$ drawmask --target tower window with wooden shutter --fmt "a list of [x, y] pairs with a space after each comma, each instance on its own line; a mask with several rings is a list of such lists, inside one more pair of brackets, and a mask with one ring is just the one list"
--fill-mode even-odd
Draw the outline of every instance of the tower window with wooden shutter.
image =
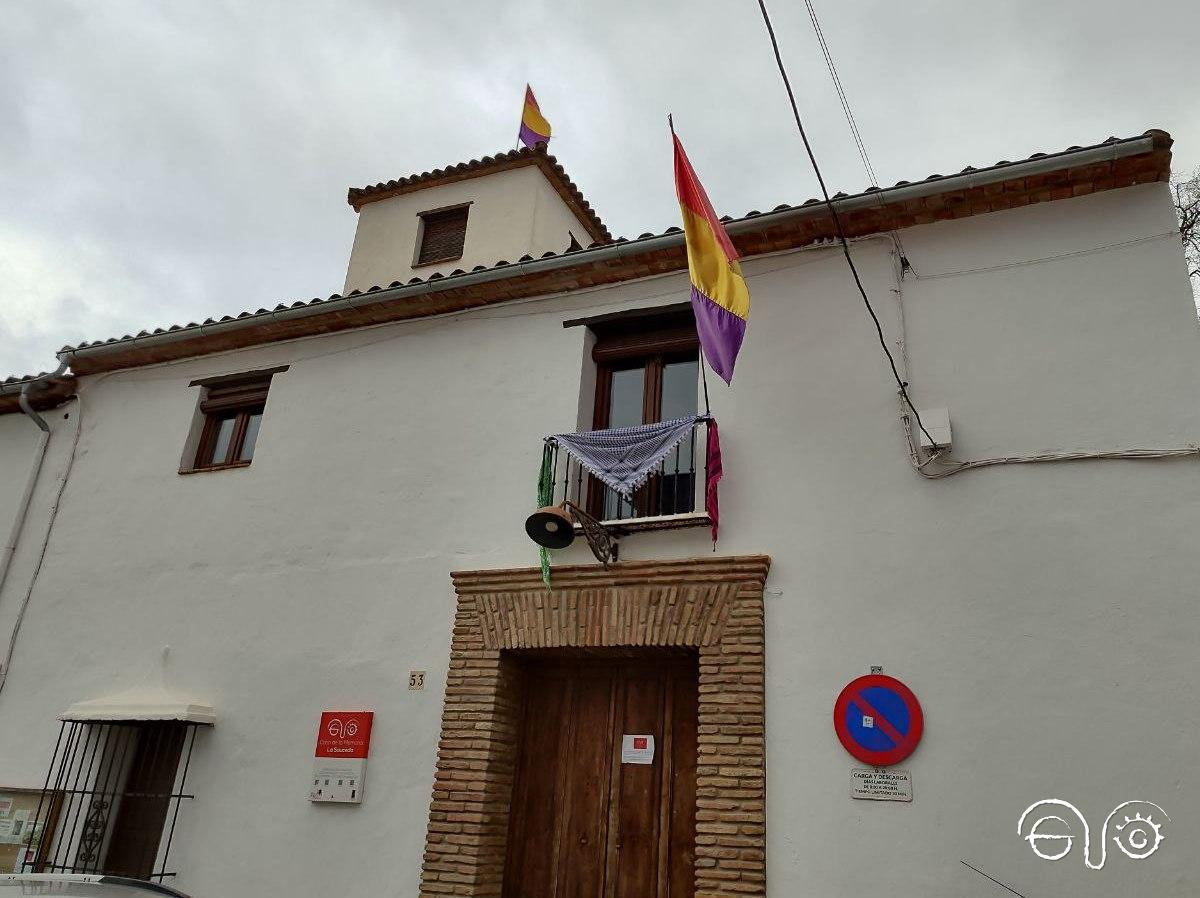
[[414, 265], [431, 264], [459, 259], [463, 253], [468, 216], [469, 204], [450, 208], [421, 213], [416, 257]]

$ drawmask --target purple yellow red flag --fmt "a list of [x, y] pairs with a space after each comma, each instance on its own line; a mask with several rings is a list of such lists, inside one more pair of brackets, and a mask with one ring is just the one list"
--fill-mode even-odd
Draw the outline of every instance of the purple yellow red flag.
[[749, 293], [738, 262], [739, 256], [698, 179], [679, 140], [672, 130], [676, 187], [682, 213], [691, 285], [691, 301], [695, 316], [698, 337], [705, 357], [712, 368], [728, 385], [731, 381], [737, 356], [744, 337], [750, 304]]
[[551, 136], [551, 126], [541, 113], [531, 87], [527, 85], [519, 132], [519, 138], [528, 148], [533, 148], [540, 143], [548, 143]]

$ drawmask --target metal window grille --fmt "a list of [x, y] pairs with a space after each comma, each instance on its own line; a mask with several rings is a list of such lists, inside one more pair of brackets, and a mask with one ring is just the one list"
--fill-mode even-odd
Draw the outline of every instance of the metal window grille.
[[64, 721], [61, 728], [32, 828], [38, 843], [33, 862], [23, 865], [23, 872], [114, 874], [160, 882], [178, 874], [168, 868], [171, 846], [182, 802], [195, 796], [186, 792], [186, 779], [198, 724], [175, 721], [129, 722], [92, 722]]

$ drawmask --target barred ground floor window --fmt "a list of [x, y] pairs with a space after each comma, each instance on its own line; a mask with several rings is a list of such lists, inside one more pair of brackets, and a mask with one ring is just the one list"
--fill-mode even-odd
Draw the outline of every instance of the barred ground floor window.
[[31, 850], [23, 865], [23, 872], [110, 874], [162, 882], [177, 875], [171, 867], [171, 848], [182, 805], [194, 797], [187, 789], [187, 775], [199, 723], [177, 720], [87, 721], [63, 720], [31, 828]]

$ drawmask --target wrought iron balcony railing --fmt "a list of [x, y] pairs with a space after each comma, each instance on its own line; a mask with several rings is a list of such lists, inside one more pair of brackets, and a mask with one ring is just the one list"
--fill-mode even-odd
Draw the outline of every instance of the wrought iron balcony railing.
[[636, 491], [630, 500], [603, 483], [560, 447], [553, 436], [545, 440], [552, 454], [553, 485], [552, 504], [558, 504], [568, 499], [605, 524], [618, 525], [613, 529], [650, 529], [686, 525], [700, 526], [708, 522], [703, 510], [703, 493], [708, 420], [698, 419], [688, 436], [651, 472], [648, 482]]

